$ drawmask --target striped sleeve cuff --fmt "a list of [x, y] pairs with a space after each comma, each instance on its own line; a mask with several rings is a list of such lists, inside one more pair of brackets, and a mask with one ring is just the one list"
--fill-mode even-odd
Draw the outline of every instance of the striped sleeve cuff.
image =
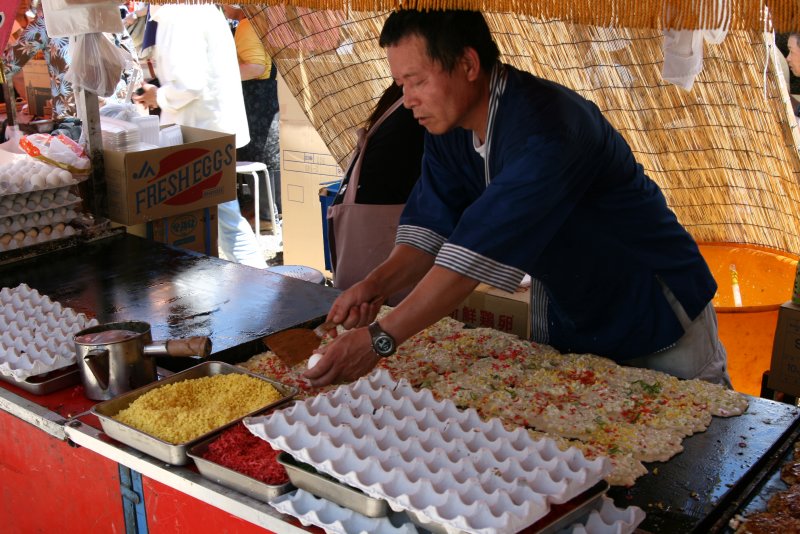
[[493, 260], [468, 249], [454, 244], [446, 243], [441, 248], [435, 260], [435, 264], [449, 269], [457, 273], [470, 277], [497, 288], [510, 292], [514, 292], [525, 275], [524, 271]]
[[441, 248], [445, 241], [444, 237], [426, 228], [412, 225], [400, 225], [397, 230], [395, 244], [403, 244], [412, 246], [434, 256], [436, 256]]

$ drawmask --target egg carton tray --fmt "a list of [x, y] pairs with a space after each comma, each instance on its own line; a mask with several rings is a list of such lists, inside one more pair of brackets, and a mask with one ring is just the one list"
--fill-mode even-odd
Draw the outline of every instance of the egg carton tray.
[[13, 288], [3, 287], [0, 291], [0, 360], [0, 374], [10, 377], [20, 383], [32, 376], [41, 375], [76, 363], [75, 345], [72, 338], [74, 334], [85, 328], [99, 324], [96, 319], [89, 319], [86, 315], [64, 306], [24, 284]]
[[46, 226], [55, 225], [59, 223], [67, 224], [73, 221], [77, 216], [77, 211], [71, 207], [62, 207], [54, 209], [47, 209], [42, 211], [8, 217], [0, 218], [0, 236], [7, 233], [14, 234], [22, 229], [24, 231], [33, 228], [42, 228]]
[[79, 234], [79, 230], [72, 226], [59, 223], [54, 226], [47, 226], [40, 228], [31, 228], [24, 231], [20, 230], [13, 234], [8, 233], [0, 235], [0, 252], [4, 252], [65, 238], [71, 237]]
[[607, 458], [588, 460], [574, 447], [562, 452], [551, 439], [533, 440], [525, 429], [506, 430], [498, 418], [483, 422], [475, 410], [459, 410], [451, 400], [437, 401], [429, 389], [415, 390], [404, 379], [396, 383], [386, 370], [377, 370], [368, 377], [262, 417], [245, 419], [245, 423], [252, 432], [299, 460], [373, 497], [385, 499], [394, 511], [411, 510], [422, 524], [445, 525], [449, 532], [514, 532], [532, 524], [549, 513], [551, 505], [566, 502], [598, 483], [611, 469]]
[[19, 162], [9, 165], [0, 165], [0, 200], [11, 197], [26, 197], [31, 194], [71, 187], [89, 178], [87, 174], [74, 175], [65, 169], [32, 160], [21, 164]]
[[[403, 521], [401, 516], [374, 518], [364, 516], [347, 508], [319, 498], [304, 490], [299, 489], [283, 494], [270, 501], [270, 505], [281, 513], [295, 517], [305, 526], [316, 526], [331, 534], [348, 534], [354, 532], [373, 532], [407, 534], [420, 532], [413, 523]], [[613, 500], [603, 495], [600, 499], [597, 507], [565, 527], [542, 532], [582, 534], [632, 534], [645, 516], [644, 512], [637, 507], [619, 508], [614, 505]]]
[[0, 217], [10, 217], [64, 207], [70, 206], [78, 202], [82, 199], [68, 188], [60, 188], [53, 196], [47, 195], [34, 194], [23, 200], [18, 199], [8, 203], [6, 200], [0, 201]]

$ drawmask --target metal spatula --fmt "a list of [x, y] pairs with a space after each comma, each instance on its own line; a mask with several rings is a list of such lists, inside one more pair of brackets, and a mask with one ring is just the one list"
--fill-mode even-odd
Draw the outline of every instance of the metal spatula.
[[319, 345], [321, 340], [329, 331], [337, 326], [336, 322], [327, 321], [313, 329], [305, 328], [293, 328], [272, 334], [263, 338], [264, 343], [273, 352], [287, 365], [292, 366], [308, 358]]

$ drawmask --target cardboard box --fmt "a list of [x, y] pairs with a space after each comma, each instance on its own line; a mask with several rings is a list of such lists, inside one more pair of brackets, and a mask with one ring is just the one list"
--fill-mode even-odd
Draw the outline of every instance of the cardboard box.
[[775, 334], [768, 384], [770, 389], [795, 396], [800, 396], [800, 307], [790, 301], [783, 304], [779, 309], [777, 326]]
[[526, 340], [530, 335], [530, 289], [510, 293], [481, 283], [472, 294], [455, 310], [450, 314], [452, 318], [472, 326], [493, 328], [497, 330], [514, 334]]
[[30, 59], [22, 68], [24, 79], [26, 93], [25, 97], [28, 105], [28, 114], [32, 116], [42, 117], [46, 117], [46, 109], [51, 109], [48, 105], [52, 98], [51, 85], [50, 77], [46, 61], [42, 59]]
[[184, 144], [176, 146], [133, 152], [123, 152], [104, 150], [105, 177], [107, 182], [109, 217], [112, 221], [126, 225], [131, 225], [175, 216], [236, 199], [236, 152], [233, 135], [224, 133], [182, 126]]
[[218, 229], [217, 206], [211, 206], [190, 212], [127, 227], [128, 233], [170, 245], [190, 250], [211, 256], [218, 256]]
[[343, 172], [289, 90], [283, 79], [278, 77], [278, 91], [280, 111], [280, 128], [282, 219], [284, 265], [302, 265], [314, 268], [330, 276], [325, 264], [325, 249], [320, 191], [324, 185], [342, 178]]

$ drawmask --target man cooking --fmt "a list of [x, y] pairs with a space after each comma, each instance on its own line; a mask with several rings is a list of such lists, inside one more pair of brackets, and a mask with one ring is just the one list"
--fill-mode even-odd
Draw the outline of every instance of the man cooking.
[[[349, 329], [323, 349], [323, 358], [303, 375], [315, 386], [355, 379], [369, 372], [382, 357], [391, 357], [398, 344], [453, 311], [481, 282], [512, 292], [527, 272], [531, 275], [532, 339], [566, 352], [591, 353], [611, 358], [623, 364], [652, 368], [683, 378], [698, 378], [730, 386], [724, 349], [718, 338], [715, 312], [711, 302], [717, 286], [694, 240], [678, 222], [657, 185], [647, 177], [622, 136], [609, 124], [595, 105], [569, 89], [501, 63], [499, 53], [481, 12], [400, 10], [388, 16], [380, 36], [395, 82], [403, 88], [406, 105], [427, 131], [421, 176], [400, 219], [395, 248], [387, 260], [336, 299], [327, 318]], [[385, 296], [415, 285], [408, 297], [378, 322], [374, 321]]]

